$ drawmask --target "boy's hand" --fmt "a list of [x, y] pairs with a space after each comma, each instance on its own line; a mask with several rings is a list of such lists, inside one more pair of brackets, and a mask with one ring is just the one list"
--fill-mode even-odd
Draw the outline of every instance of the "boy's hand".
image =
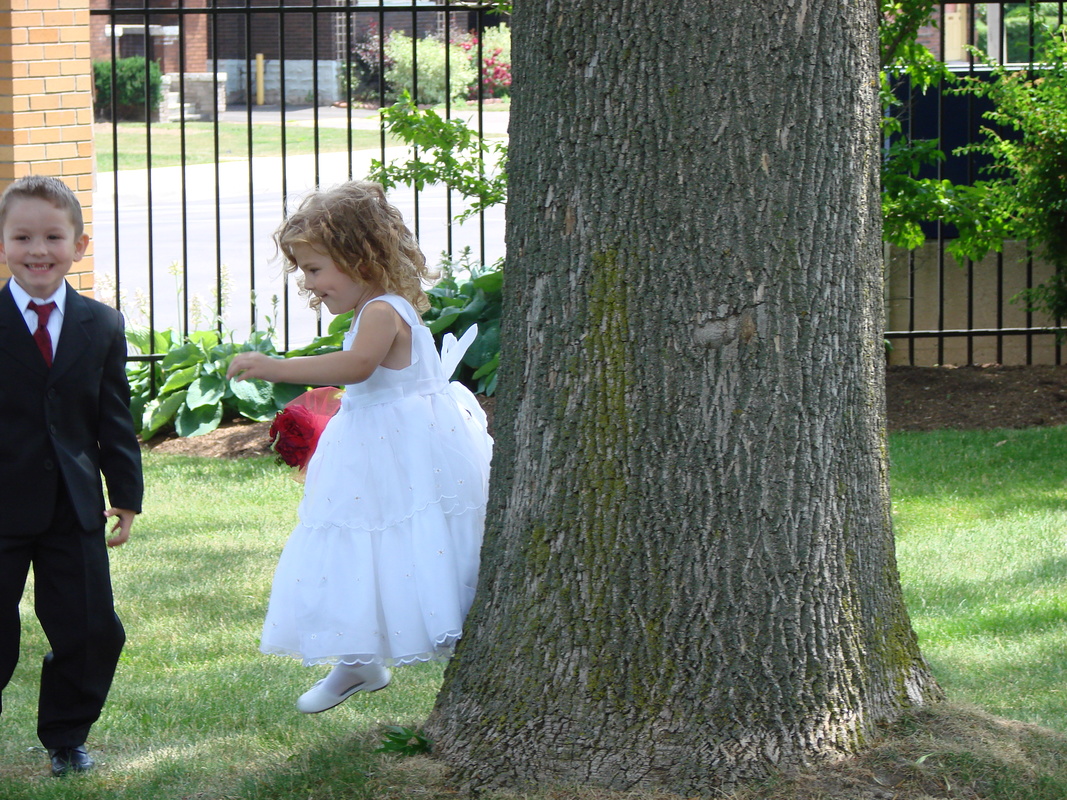
[[104, 517], [117, 517], [116, 524], [112, 527], [111, 532], [114, 536], [106, 541], [108, 547], [116, 547], [121, 545], [129, 539], [130, 533], [136, 512], [126, 509], [111, 507], [104, 512]]

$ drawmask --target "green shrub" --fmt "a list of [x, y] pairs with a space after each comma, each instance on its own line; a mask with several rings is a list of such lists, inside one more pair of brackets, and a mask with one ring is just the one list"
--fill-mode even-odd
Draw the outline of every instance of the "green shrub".
[[[500, 331], [502, 300], [503, 272], [501, 262], [488, 266], [470, 264], [470, 251], [467, 247], [458, 260], [447, 260], [442, 264], [443, 278], [427, 292], [432, 307], [422, 314], [440, 349], [441, 338], [450, 331], [458, 339], [473, 325], [477, 325], [478, 335], [466, 352], [456, 374], [450, 377], [463, 383], [474, 393], [491, 396], [495, 393], [500, 356]], [[457, 279], [457, 272], [468, 276]]]
[[[1060, 4], [1055, 2], [1006, 4], [1002, 9], [1005, 44], [1004, 61], [1015, 63], [1041, 62], [1048, 59], [1047, 42], [1041, 35], [1042, 28], [1056, 28], [1061, 18]], [[977, 45], [980, 50], [989, 52], [987, 10], [980, 5], [974, 5]]]
[[308, 388], [289, 384], [271, 384], [261, 381], [234, 381], [226, 378], [226, 371], [233, 356], [240, 352], [254, 350], [271, 355], [278, 354], [268, 335], [256, 331], [243, 345], [225, 342], [216, 331], [196, 331], [183, 338], [172, 330], [156, 331], [152, 337], [147, 329], [129, 325], [126, 337], [131, 346], [144, 355], [165, 354], [161, 361], [130, 361], [126, 369], [131, 389], [131, 411], [137, 431], [145, 440], [171, 427], [182, 437], [196, 436], [215, 430], [223, 420], [240, 416], [255, 421], [269, 421], [285, 404]]
[[[427, 185], [442, 183], [459, 192], [470, 204], [456, 215], [455, 220], [461, 221], [505, 201], [507, 193], [506, 143], [498, 141], [488, 142], [461, 119], [446, 119], [432, 109], [418, 109], [407, 95], [393, 106], [381, 111], [391, 134], [415, 148], [419, 155], [403, 163], [373, 161], [369, 177], [389, 188], [404, 184], [420, 190]], [[465, 355], [455, 377], [477, 394], [493, 395], [496, 389], [503, 279], [502, 260], [490, 266], [471, 263], [470, 248], [466, 248], [455, 261], [447, 256], [442, 264], [443, 278], [427, 292], [432, 307], [422, 315], [440, 347], [440, 339], [449, 331], [459, 339], [471, 325], [478, 325], [478, 336]]]
[[993, 80], [986, 82], [967, 76], [957, 91], [986, 97], [993, 101], [994, 109], [983, 116], [990, 124], [982, 127], [982, 140], [955, 152], [979, 152], [991, 158], [992, 166], [987, 169], [992, 179], [975, 184], [984, 191], [990, 218], [1001, 220], [1006, 232], [1004, 238], [1023, 240], [1054, 268], [1054, 275], [1042, 285], [1020, 293], [1030, 310], [1043, 312], [1055, 319], [1067, 319], [1067, 121], [1067, 25], [1055, 30], [1044, 28], [1039, 45], [1047, 60], [1039, 66], [1021, 71], [990, 62], [980, 53], [992, 70]]
[[[272, 384], [261, 380], [236, 381], [225, 378], [229, 363], [238, 352], [255, 351], [278, 357], [270, 332], [256, 331], [242, 345], [227, 341], [216, 331], [195, 331], [184, 337], [172, 329], [154, 332], [151, 337], [147, 328], [129, 325], [126, 336], [132, 350], [144, 355], [163, 355], [161, 360], [130, 361], [126, 369], [131, 391], [131, 410], [137, 432], [144, 440], [172, 429], [181, 437], [202, 435], [215, 429], [224, 421], [242, 417], [256, 422], [268, 421], [290, 401], [310, 387], [284, 383]], [[453, 377], [476, 393], [490, 396], [495, 392], [499, 352], [502, 276], [500, 263], [487, 268], [471, 264], [468, 247], [457, 261], [448, 260], [442, 265], [444, 278], [427, 292], [432, 306], [422, 315], [440, 348], [442, 336], [451, 331], [458, 339], [473, 324], [479, 332]], [[351, 327], [352, 311], [332, 319], [326, 333], [305, 346], [285, 352], [284, 357], [317, 355], [341, 350], [344, 334]], [[457, 271], [470, 277], [457, 279]]]
[[[511, 34], [509, 26], [503, 24], [484, 29], [481, 38], [481, 79], [483, 96], [489, 98], [500, 98], [509, 96], [512, 81], [511, 66]], [[478, 57], [479, 39], [476, 32], [472, 31], [466, 38], [458, 41], [459, 46], [466, 51], [472, 62], [476, 62]], [[479, 94], [479, 86], [475, 81], [470, 88], [470, 98], [477, 98]]]
[[[406, 91], [422, 104], [437, 104], [450, 100], [466, 99], [469, 87], [477, 80], [477, 70], [462, 47], [457, 44], [447, 45], [448, 61], [448, 82], [446, 86], [446, 44], [439, 39], [431, 37], [415, 40], [399, 32], [394, 31], [389, 34], [385, 44], [386, 57], [391, 65], [387, 68], [385, 77], [393, 92], [392, 96], [397, 97]], [[417, 93], [412, 79], [415, 75], [414, 63], [417, 59]]]
[[158, 107], [162, 99], [162, 76], [158, 62], [152, 61], [147, 63], [143, 57], [135, 56], [111, 61], [97, 61], [93, 63], [96, 114], [100, 117], [111, 118], [113, 89], [118, 119], [144, 119], [146, 96], [149, 109]]

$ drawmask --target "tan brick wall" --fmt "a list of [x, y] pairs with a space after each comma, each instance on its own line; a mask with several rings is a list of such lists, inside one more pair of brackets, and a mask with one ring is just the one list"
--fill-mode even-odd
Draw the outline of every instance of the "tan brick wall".
[[[89, 0], [0, 0], [0, 190], [15, 179], [30, 174], [54, 175], [64, 180], [75, 192], [83, 204], [88, 233], [92, 236], [93, 134], [92, 81], [89, 36]], [[93, 287], [93, 250], [91, 242], [87, 257], [74, 265], [69, 278], [73, 287], [90, 295]], [[0, 278], [10, 273], [0, 264]]]
[[[893, 248], [887, 261], [886, 284], [887, 331], [908, 331], [1026, 328], [1049, 326], [1054, 322], [1041, 314], [1028, 315], [1023, 305], [1011, 300], [1027, 286], [1027, 255], [1025, 247], [1019, 242], [1006, 242], [1002, 254], [991, 253], [980, 262], [960, 265], [946, 252], [942, 257], [936, 242], [928, 242], [913, 252]], [[937, 336], [915, 339], [913, 365], [920, 366], [1002, 363], [1008, 365], [1026, 364], [1027, 358], [1027, 336], [1007, 335], [1002, 337], [992, 336], [975, 337], [969, 358], [966, 337], [942, 337], [940, 351]], [[1057, 356], [1055, 334], [1034, 334], [1030, 343], [1030, 357], [1033, 364], [1055, 364]], [[909, 364], [910, 347], [905, 339], [894, 339], [889, 361], [893, 364]], [[1051, 266], [1035, 260], [1031, 268], [1030, 285], [1040, 285], [1052, 275]]]

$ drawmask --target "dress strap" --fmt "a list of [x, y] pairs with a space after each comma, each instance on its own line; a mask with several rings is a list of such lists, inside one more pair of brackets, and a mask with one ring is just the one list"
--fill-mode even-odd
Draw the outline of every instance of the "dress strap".
[[420, 317], [415, 309], [406, 299], [394, 294], [386, 294], [369, 300], [363, 307], [360, 312], [361, 315], [363, 310], [373, 302], [383, 301], [391, 305], [408, 325], [414, 327], [423, 324]]
[[411, 361], [409, 366], [413, 366], [421, 361], [416, 343], [416, 331], [422, 328], [428, 331], [414, 307], [406, 299], [394, 294], [385, 294], [369, 301], [362, 307], [352, 326], [353, 331], [358, 329], [359, 320], [364, 310], [372, 303], [380, 301], [388, 303], [400, 316], [403, 321], [408, 324], [412, 332], [410, 356]]

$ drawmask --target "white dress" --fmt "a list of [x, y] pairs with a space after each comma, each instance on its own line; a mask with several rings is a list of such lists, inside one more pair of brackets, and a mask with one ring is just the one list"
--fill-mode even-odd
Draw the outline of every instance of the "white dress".
[[[333, 663], [394, 665], [446, 657], [460, 634], [476, 588], [492, 442], [486, 431], [485, 417], [472, 394], [459, 383], [449, 384], [431, 334], [407, 300], [388, 294], [370, 302], [387, 301], [412, 328], [412, 365], [399, 371], [379, 366], [365, 382], [347, 386], [338, 413], [328, 423], [309, 462], [297, 526], [284, 547], [276, 570], [260, 646], [262, 652], [297, 657], [307, 665]], [[358, 316], [344, 340], [344, 349], [350, 349], [359, 323]]]

